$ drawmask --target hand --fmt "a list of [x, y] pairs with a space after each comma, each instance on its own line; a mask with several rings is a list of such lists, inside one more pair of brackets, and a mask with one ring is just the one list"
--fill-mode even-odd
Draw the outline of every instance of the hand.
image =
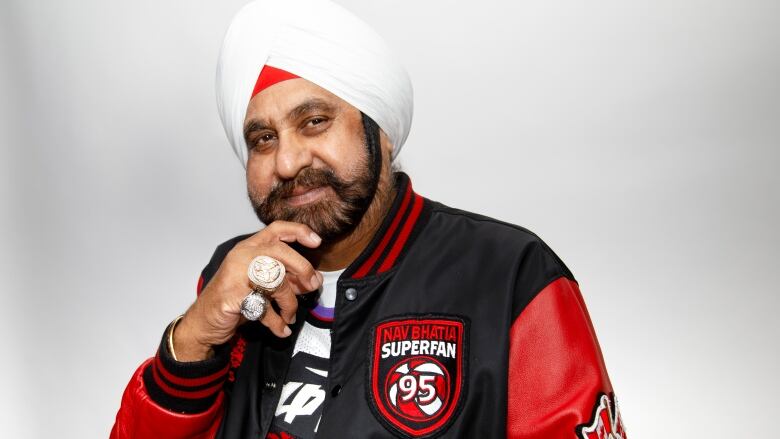
[[291, 222], [275, 221], [257, 233], [235, 245], [228, 253], [215, 274], [176, 327], [173, 335], [174, 349], [179, 361], [196, 361], [208, 358], [212, 352], [212, 347], [227, 342], [234, 334], [238, 326], [246, 320], [240, 313], [241, 302], [254, 288], [247, 275], [249, 264], [256, 256], [265, 255], [278, 260], [284, 265], [287, 273], [283, 283], [268, 297], [278, 305], [280, 312], [276, 312], [269, 304], [266, 314], [260, 322], [278, 337], [284, 338], [292, 333], [287, 325], [293, 323], [298, 306], [296, 295], [316, 290], [322, 285], [322, 275], [314, 269], [310, 262], [290, 247], [287, 243], [297, 242], [309, 248], [317, 248], [322, 240], [307, 225]]

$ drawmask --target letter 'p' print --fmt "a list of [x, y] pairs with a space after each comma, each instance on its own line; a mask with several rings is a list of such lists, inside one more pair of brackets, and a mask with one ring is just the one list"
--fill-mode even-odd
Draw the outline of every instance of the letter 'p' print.
[[452, 316], [426, 316], [405, 316], [382, 322], [374, 327], [371, 335], [372, 345], [369, 367], [369, 402], [380, 421], [400, 436], [412, 438], [429, 438], [441, 434], [453, 419], [464, 392], [467, 325], [464, 319]]

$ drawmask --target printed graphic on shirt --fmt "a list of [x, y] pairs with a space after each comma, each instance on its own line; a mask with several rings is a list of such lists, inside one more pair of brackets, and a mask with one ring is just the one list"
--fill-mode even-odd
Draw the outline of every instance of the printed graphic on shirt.
[[292, 358], [287, 375], [287, 381], [283, 387], [268, 438], [312, 438], [316, 432], [318, 427], [326, 394], [324, 389], [328, 371], [328, 359], [312, 355], [306, 352], [297, 352]]
[[400, 436], [409, 438], [432, 437], [442, 433], [454, 416], [464, 391], [467, 341], [467, 324], [463, 319], [452, 316], [425, 316], [405, 316], [382, 322], [374, 327], [371, 334], [372, 346], [370, 350], [369, 373], [369, 401], [377, 417]]
[[606, 394], [600, 394], [596, 402], [593, 413], [592, 419], [589, 423], [577, 426], [578, 438], [583, 439], [627, 439], [618, 407], [616, 397], [609, 398]]

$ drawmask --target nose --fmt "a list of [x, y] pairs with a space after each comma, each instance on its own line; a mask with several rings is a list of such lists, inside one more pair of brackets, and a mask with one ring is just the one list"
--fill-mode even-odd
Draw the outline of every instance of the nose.
[[293, 135], [289, 134], [285, 135], [283, 133], [279, 135], [279, 141], [276, 153], [276, 167], [277, 173], [280, 179], [287, 180], [294, 178], [302, 169], [311, 166], [313, 158], [311, 152], [306, 144], [295, 139]]

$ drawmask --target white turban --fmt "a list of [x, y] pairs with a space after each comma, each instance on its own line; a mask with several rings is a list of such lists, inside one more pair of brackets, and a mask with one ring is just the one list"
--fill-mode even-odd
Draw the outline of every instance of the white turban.
[[216, 83], [217, 104], [222, 123], [232, 147], [245, 167], [247, 159], [247, 150], [243, 133], [243, 126], [249, 101], [264, 64], [281, 69], [305, 79], [329, 91], [372, 118], [387, 135], [393, 146], [393, 158], [398, 154], [409, 134], [413, 112], [413, 90], [408, 74], [382, 38], [366, 23], [342, 7], [328, 0], [255, 0], [243, 7], [232, 20], [221, 49], [217, 68]]

